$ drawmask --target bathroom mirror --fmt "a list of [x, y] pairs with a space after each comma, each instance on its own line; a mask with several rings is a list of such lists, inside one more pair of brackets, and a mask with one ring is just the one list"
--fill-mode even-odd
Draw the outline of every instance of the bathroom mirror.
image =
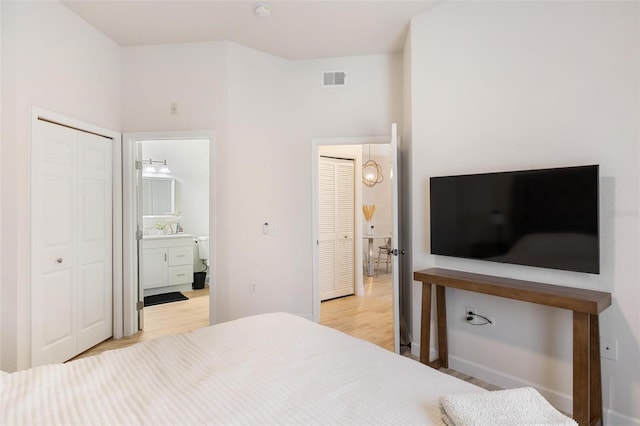
[[166, 177], [143, 177], [143, 215], [164, 215], [174, 212], [175, 208], [175, 179]]

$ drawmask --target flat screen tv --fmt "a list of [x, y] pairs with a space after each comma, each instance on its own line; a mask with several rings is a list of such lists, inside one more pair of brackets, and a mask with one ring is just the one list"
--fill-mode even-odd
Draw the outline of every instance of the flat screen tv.
[[452, 176], [434, 177], [430, 178], [430, 212], [431, 254], [597, 274], [599, 270], [599, 173], [597, 165]]

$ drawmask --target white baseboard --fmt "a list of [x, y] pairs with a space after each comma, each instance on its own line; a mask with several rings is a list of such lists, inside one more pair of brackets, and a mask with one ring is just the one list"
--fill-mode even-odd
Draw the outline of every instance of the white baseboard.
[[[538, 384], [529, 382], [520, 378], [501, 372], [453, 355], [449, 355], [449, 368], [455, 370], [499, 387], [506, 389], [528, 386], [534, 387], [537, 390], [556, 408], [566, 413], [572, 413], [573, 409], [572, 396], [545, 387]], [[640, 419], [634, 418], [603, 407], [604, 424], [612, 426], [640, 426]], [[420, 353], [420, 344], [412, 343], [411, 348], [412, 355], [419, 357]], [[436, 350], [430, 347], [430, 359], [436, 359]]]
[[[420, 356], [420, 344], [411, 342], [411, 354], [419, 358]], [[430, 348], [430, 360], [431, 360], [435, 359], [437, 354], [435, 350], [436, 349]]]
[[573, 409], [572, 396], [545, 387], [539, 384], [535, 383], [489, 368], [459, 357], [449, 355], [449, 368], [453, 369], [499, 387], [506, 389], [529, 386], [533, 387], [537, 390], [556, 408], [566, 413], [571, 413]]
[[420, 344], [411, 342], [411, 354], [418, 357], [420, 356]]
[[640, 426], [640, 419], [630, 417], [614, 411], [604, 408], [604, 424], [608, 426]]

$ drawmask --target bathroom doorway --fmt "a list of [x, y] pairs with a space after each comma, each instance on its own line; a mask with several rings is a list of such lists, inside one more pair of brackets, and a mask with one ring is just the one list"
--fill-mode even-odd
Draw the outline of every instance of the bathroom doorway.
[[[142, 171], [142, 185], [138, 185], [138, 216], [141, 212], [142, 239], [139, 245], [139, 280], [144, 306], [138, 329], [150, 331], [154, 329], [154, 334], [170, 325], [173, 332], [191, 331], [192, 327], [208, 325], [208, 284], [206, 275], [209, 263], [208, 249], [209, 227], [209, 139], [159, 139], [138, 141], [137, 145]], [[175, 329], [177, 324], [183, 324], [179, 329]]]
[[125, 134], [125, 164], [129, 164], [123, 177], [125, 189], [125, 211], [130, 212], [124, 219], [126, 229], [133, 233], [124, 256], [130, 262], [124, 265], [125, 289], [124, 300], [129, 302], [129, 309], [125, 306], [125, 335], [131, 335], [141, 330], [144, 335], [158, 336], [193, 330], [212, 323], [211, 301], [215, 292], [215, 247], [215, 230], [214, 175], [215, 141], [213, 132], [161, 132], [163, 133]]

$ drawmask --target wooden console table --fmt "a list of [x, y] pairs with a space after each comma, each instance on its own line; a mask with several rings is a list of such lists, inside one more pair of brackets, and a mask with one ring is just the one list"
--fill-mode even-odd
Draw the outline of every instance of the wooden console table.
[[[611, 294], [604, 292], [482, 275], [437, 268], [433, 268], [414, 272], [414, 279], [423, 283], [422, 296], [421, 337], [420, 362], [435, 368], [448, 368], [448, 351], [445, 289], [448, 287], [565, 309], [573, 311], [573, 417], [581, 425], [602, 425], [602, 402], [599, 331], [599, 314], [611, 304]], [[429, 360], [432, 284], [436, 286], [437, 329], [439, 358], [433, 361]]]

